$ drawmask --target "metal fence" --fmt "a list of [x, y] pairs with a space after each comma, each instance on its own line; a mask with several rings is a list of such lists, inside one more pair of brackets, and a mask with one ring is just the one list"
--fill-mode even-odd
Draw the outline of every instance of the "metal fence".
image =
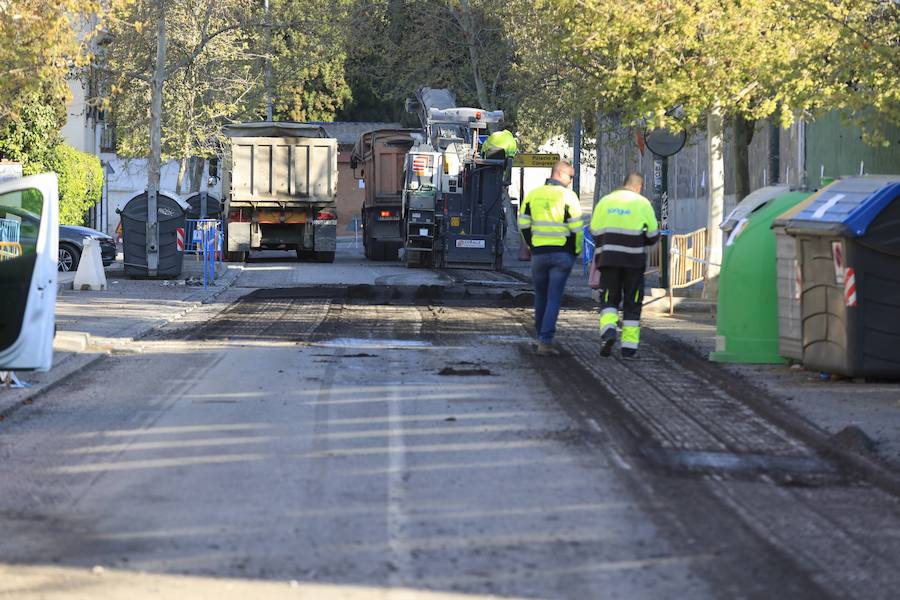
[[672, 235], [670, 239], [670, 258], [668, 291], [669, 301], [669, 314], [672, 315], [674, 311], [674, 290], [689, 287], [703, 281], [707, 264], [706, 257], [706, 248], [707, 230], [704, 228], [685, 234]]
[[216, 278], [216, 261], [222, 262], [224, 258], [223, 253], [223, 222], [215, 219], [185, 219], [185, 239], [184, 254], [195, 254], [203, 264], [203, 285], [206, 289]]
[[16, 220], [4, 218], [0, 218], [0, 242], [11, 242], [18, 243], [20, 240], [20, 222]]

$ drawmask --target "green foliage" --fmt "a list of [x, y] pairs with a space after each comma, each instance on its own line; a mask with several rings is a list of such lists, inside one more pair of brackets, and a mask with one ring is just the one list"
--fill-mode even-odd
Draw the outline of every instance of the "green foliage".
[[120, 0], [2, 0], [0, 4], [0, 112], [0, 119], [17, 114], [24, 99], [37, 92], [48, 96], [58, 102], [68, 101], [70, 94], [66, 79], [73, 68], [85, 65], [89, 57], [87, 44], [100, 28], [93, 28], [90, 20], [103, 13], [105, 9]]
[[[798, 115], [848, 108], [857, 121], [875, 131], [879, 117], [900, 122], [900, 8], [895, 0], [511, 0], [510, 25], [516, 45], [516, 73], [531, 84], [532, 96], [523, 99], [523, 110], [538, 120], [563, 108], [586, 115], [599, 111], [627, 123], [644, 122], [676, 129], [700, 124], [712, 109], [721, 110], [726, 117], [750, 119], [771, 118], [786, 126]], [[673, 120], [670, 110], [679, 106], [679, 120]]]
[[79, 151], [63, 142], [53, 149], [51, 160], [50, 169], [57, 173], [59, 185], [59, 219], [61, 224], [85, 225], [85, 215], [88, 209], [95, 205], [102, 197], [103, 171], [99, 159], [93, 155]]
[[[260, 21], [261, 3], [250, 0], [197, 0], [190, 2], [170, 2], [166, 4], [167, 55], [162, 120], [162, 158], [210, 157], [218, 151], [221, 125], [232, 120], [253, 119], [254, 92], [260, 86], [262, 79], [258, 49], [255, 45], [260, 37]], [[108, 101], [117, 129], [117, 153], [130, 157], [143, 157], [148, 155], [151, 94], [150, 84], [155, 62], [159, 2], [155, 0], [133, 0], [119, 5], [109, 24], [110, 43], [106, 50], [103, 88], [110, 92]]]
[[59, 132], [65, 121], [65, 107], [63, 103], [44, 96], [38, 93], [33, 93], [24, 98], [15, 115], [10, 115], [5, 119], [0, 121], [0, 157], [22, 163], [25, 174], [33, 174], [47, 171], [52, 161], [54, 148], [60, 141]]
[[[271, 86], [273, 90], [274, 117], [278, 120], [309, 121], [333, 121], [340, 110], [352, 100], [352, 94], [346, 78], [347, 46], [353, 43], [358, 33], [349, 20], [349, 2], [344, 0], [272, 0], [268, 21], [272, 26], [258, 31], [255, 39], [261, 53], [271, 58]], [[266, 97], [264, 86], [255, 89], [259, 116], [264, 118]]]
[[411, 0], [389, 0], [365, 1], [359, 0], [350, 12], [350, 20], [354, 33], [349, 44], [348, 77], [365, 117], [372, 118], [371, 110], [381, 106], [384, 120], [397, 120], [396, 107], [402, 107], [405, 99], [419, 87], [450, 88], [456, 94], [459, 105], [498, 109], [511, 113], [510, 90], [508, 78], [512, 49], [506, 34], [504, 1], [498, 0], [441, 0], [430, 2]]

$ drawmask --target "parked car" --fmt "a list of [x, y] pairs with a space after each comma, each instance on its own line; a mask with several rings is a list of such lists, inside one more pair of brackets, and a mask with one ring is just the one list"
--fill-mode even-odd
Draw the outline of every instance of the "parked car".
[[[66, 272], [76, 270], [81, 257], [85, 237], [99, 240], [101, 251], [101, 259], [104, 267], [108, 266], [116, 260], [116, 246], [115, 241], [112, 237], [97, 230], [81, 226], [69, 225], [59, 225], [58, 270]], [[21, 208], [9, 207], [4, 207], [4, 216], [19, 223], [18, 232], [18, 240], [25, 248], [34, 247], [36, 243], [40, 219], [37, 215]]]
[[58, 271], [76, 271], [83, 249], [84, 238], [93, 238], [98, 240], [100, 245], [102, 262], [104, 267], [108, 266], [116, 260], [116, 247], [115, 240], [110, 236], [97, 230], [81, 226], [67, 225], [59, 225], [59, 240]]

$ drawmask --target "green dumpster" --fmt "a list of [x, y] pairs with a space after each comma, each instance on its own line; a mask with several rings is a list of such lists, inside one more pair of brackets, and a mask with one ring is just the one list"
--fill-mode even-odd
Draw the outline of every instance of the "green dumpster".
[[785, 362], [779, 353], [778, 295], [776, 281], [776, 254], [775, 235], [771, 228], [773, 221], [783, 213], [810, 196], [811, 192], [789, 192], [778, 196], [743, 219], [732, 231], [726, 244], [720, 276], [717, 315], [716, 351], [710, 354], [710, 360], [717, 362], [736, 363], [775, 364]]

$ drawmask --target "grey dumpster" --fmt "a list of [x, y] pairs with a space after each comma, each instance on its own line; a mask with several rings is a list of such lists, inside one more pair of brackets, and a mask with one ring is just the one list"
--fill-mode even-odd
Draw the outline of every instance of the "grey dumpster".
[[185, 200], [189, 207], [185, 209], [186, 217], [190, 219], [198, 219], [202, 218], [221, 219], [222, 217], [223, 206], [219, 199], [215, 196], [206, 192], [197, 192], [187, 197]]
[[[173, 278], [181, 275], [183, 253], [178, 246], [177, 239], [180, 228], [183, 241], [185, 222], [185, 215], [183, 206], [176, 199], [159, 192], [157, 202], [158, 206], [159, 238], [159, 259], [157, 276], [164, 278]], [[122, 223], [124, 266], [126, 275], [140, 277], [148, 276], [146, 244], [147, 204], [147, 193], [143, 192], [129, 200], [125, 207], [117, 212], [121, 215]]]
[[803, 209], [785, 223], [785, 232], [795, 238], [800, 259], [802, 288], [801, 299], [803, 362], [808, 369], [853, 377], [900, 378], [900, 218], [900, 177], [872, 177], [846, 178], [832, 184]]
[[821, 194], [826, 193], [827, 187], [795, 206], [774, 220], [772, 227], [776, 243], [776, 280], [779, 328], [779, 356], [798, 362], [802, 362], [803, 354], [801, 300], [801, 271], [796, 239], [785, 232], [786, 223], [818, 198]]

